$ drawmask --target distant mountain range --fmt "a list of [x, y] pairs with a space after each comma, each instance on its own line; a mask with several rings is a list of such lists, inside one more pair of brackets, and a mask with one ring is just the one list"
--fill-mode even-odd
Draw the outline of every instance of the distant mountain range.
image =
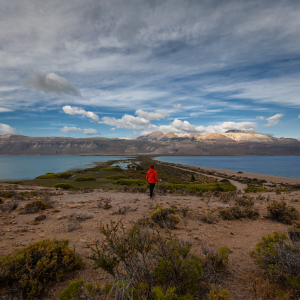
[[193, 134], [175, 133], [169, 132], [165, 134], [158, 132], [149, 133], [149, 134], [138, 137], [137, 140], [152, 141], [194, 141], [210, 143], [214, 143], [219, 142], [223, 143], [238, 142], [249, 142], [272, 143], [282, 142], [287, 143], [291, 143], [300, 142], [296, 139], [288, 138], [281, 138], [279, 139], [266, 134], [258, 133], [251, 131], [230, 130], [224, 133], [209, 133], [202, 135], [194, 133]]
[[0, 136], [0, 155], [213, 155], [241, 155], [300, 155], [300, 140], [289, 138], [276, 138], [269, 135], [248, 131], [230, 130], [224, 133], [210, 133], [203, 135], [198, 134], [166, 133], [156, 132], [141, 136], [134, 140], [120, 139], [112, 139], [99, 137], [93, 138], [37, 137], [31, 137], [7, 134]]

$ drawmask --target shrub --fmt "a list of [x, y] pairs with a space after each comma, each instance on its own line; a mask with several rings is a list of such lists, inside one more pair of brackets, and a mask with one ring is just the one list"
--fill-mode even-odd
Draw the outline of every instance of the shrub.
[[116, 166], [114, 167], [102, 168], [101, 171], [105, 171], [118, 172], [122, 172], [123, 171], [122, 168], [118, 167], [120, 166]]
[[48, 204], [40, 200], [36, 200], [26, 204], [23, 210], [22, 209], [22, 213], [26, 214], [30, 214], [40, 212], [38, 211], [44, 210], [49, 208]]
[[244, 207], [235, 206], [231, 207], [222, 209], [219, 209], [219, 212], [222, 219], [227, 220], [231, 220], [235, 219], [246, 218], [257, 219], [259, 216], [259, 212], [253, 210], [247, 207]]
[[19, 203], [15, 201], [11, 201], [13, 202], [9, 202], [5, 204], [1, 207], [1, 209], [3, 212], [7, 212], [9, 213], [15, 210], [19, 205]]
[[261, 192], [265, 192], [268, 191], [264, 188], [261, 188], [254, 186], [249, 185], [248, 187], [243, 190], [247, 193], [254, 193]]
[[11, 197], [15, 196], [16, 193], [14, 192], [2, 192], [0, 196], [3, 198], [13, 198]]
[[165, 208], [161, 205], [157, 205], [152, 208], [150, 212], [151, 216], [151, 219], [162, 228], [166, 227], [170, 229], [174, 229], [175, 225], [179, 223], [180, 221], [180, 217], [176, 214], [174, 214], [178, 211], [176, 207]]
[[71, 177], [73, 175], [70, 173], [66, 173], [67, 172], [58, 174], [52, 173], [47, 173], [43, 175], [41, 175], [35, 178], [38, 179], [43, 179], [58, 178], [62, 178], [67, 179]]
[[53, 186], [56, 188], [58, 188], [67, 189], [65, 190], [73, 188], [73, 186], [71, 184], [67, 183], [58, 183]]
[[207, 212], [203, 211], [203, 214], [201, 218], [202, 221], [209, 224], [214, 224], [218, 222], [219, 221], [217, 216], [215, 216], [213, 212]]
[[288, 230], [288, 234], [290, 238], [293, 242], [299, 243], [300, 241], [300, 223], [296, 221], [293, 221], [293, 226], [289, 227]]
[[75, 181], [96, 181], [96, 178], [94, 177], [78, 177], [73, 180]]
[[293, 219], [294, 220], [298, 220], [300, 216], [299, 212], [295, 207], [291, 206], [287, 206], [287, 203], [284, 201], [275, 201], [275, 200], [267, 206], [267, 209], [271, 218], [280, 222], [284, 224], [292, 224]]
[[221, 191], [225, 192], [234, 191], [236, 190], [236, 186], [226, 183], [218, 184], [220, 183], [208, 184], [178, 184], [166, 183], [160, 184], [164, 186], [169, 190], [173, 191], [177, 191], [181, 189], [192, 190], [196, 192], [200, 192], [217, 191]]
[[124, 179], [128, 179], [128, 177], [124, 175], [110, 175], [112, 176], [107, 176], [104, 178], [114, 180]]
[[264, 276], [278, 284], [279, 282], [289, 288], [292, 288], [298, 296], [300, 293], [300, 244], [296, 243], [292, 244], [288, 239], [288, 237], [284, 234], [280, 234], [274, 231], [274, 235], [268, 235], [267, 237], [263, 237], [261, 241], [257, 245], [256, 250], [251, 252], [251, 257], [255, 260], [257, 264], [264, 272]]
[[191, 253], [191, 244], [179, 240], [168, 231], [164, 234], [155, 229], [151, 230], [145, 230], [136, 224], [126, 231], [121, 222], [115, 223], [112, 221], [110, 225], [100, 225], [100, 232], [105, 236], [105, 244], [96, 240], [96, 246], [86, 246], [92, 250], [92, 254], [89, 258], [93, 260], [96, 268], [100, 267], [110, 274], [115, 278], [131, 278], [132, 286], [137, 289], [141, 286], [145, 286], [141, 293], [150, 299], [152, 293], [152, 289], [159, 285], [165, 291], [175, 286], [178, 295], [196, 295], [201, 292], [201, 287], [199, 283], [203, 272], [201, 265], [201, 259], [199, 255], [195, 255]]
[[118, 185], [135, 186], [146, 186], [148, 184], [145, 180], [133, 179], [120, 179], [113, 182], [113, 183]]
[[4, 256], [0, 261], [0, 281], [1, 285], [5, 285], [12, 290], [16, 290], [22, 295], [22, 299], [39, 299], [46, 285], [63, 280], [67, 272], [69, 272], [81, 268], [83, 264], [82, 260], [78, 254], [77, 254], [68, 247], [68, 240], [52, 240], [47, 239], [35, 243], [23, 248], [16, 249], [12, 255]]
[[213, 288], [210, 292], [209, 296], [209, 300], [230, 300], [230, 298], [229, 298], [227, 290], [219, 290], [215, 288]]
[[84, 286], [84, 279], [79, 280], [70, 283], [66, 289], [59, 295], [58, 300], [73, 300], [77, 299], [94, 300], [108, 299], [129, 300], [139, 300], [138, 294], [142, 287], [138, 289], [133, 288], [130, 281], [129, 283], [125, 280], [115, 280], [111, 283], [107, 283], [103, 288], [97, 281], [96, 284], [90, 283]]
[[236, 205], [241, 206], [250, 207], [254, 206], [254, 201], [251, 197], [247, 196], [243, 196], [241, 197], [237, 197], [236, 201]]

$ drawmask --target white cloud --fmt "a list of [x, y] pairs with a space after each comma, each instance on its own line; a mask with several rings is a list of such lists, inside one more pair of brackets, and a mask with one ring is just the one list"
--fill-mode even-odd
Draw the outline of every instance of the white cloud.
[[122, 127], [128, 129], [144, 129], [148, 127], [151, 124], [149, 120], [143, 118], [137, 117], [133, 117], [135, 116], [125, 114], [121, 119], [117, 119], [113, 117], [103, 117], [101, 122], [99, 123], [103, 123], [111, 126]]
[[24, 80], [25, 85], [30, 86], [34, 88], [39, 91], [42, 91], [46, 93], [54, 93], [58, 95], [81, 96], [80, 91], [78, 90], [74, 87], [64, 78], [54, 73], [51, 73], [45, 74], [41, 72], [31, 72], [29, 76]]
[[300, 117], [300, 113], [298, 117], [299, 119]]
[[65, 113], [71, 115], [80, 115], [85, 116], [89, 118], [90, 118], [95, 121], [99, 121], [99, 117], [94, 113], [89, 111], [86, 111], [80, 108], [76, 107], [72, 107], [68, 105], [62, 108]]
[[6, 124], [0, 123], [0, 135], [7, 134], [7, 133], [12, 134], [17, 134], [16, 130], [10, 126]]
[[113, 131], [116, 129], [114, 128], [109, 129], [112, 131]]
[[164, 133], [168, 132], [181, 133], [197, 133], [201, 134], [212, 133], [223, 133], [229, 130], [244, 130], [251, 131], [257, 128], [255, 123], [251, 122], [242, 122], [238, 123], [232, 122], [225, 122], [219, 125], [199, 126], [191, 124], [187, 121], [183, 121], [176, 119], [169, 125], [152, 126], [149, 131], [151, 132], [156, 131], [160, 131]]
[[65, 126], [59, 130], [61, 131], [61, 132], [67, 135], [70, 133], [68, 132], [82, 132], [86, 135], [99, 135], [100, 133], [96, 130], [91, 128], [83, 129], [75, 127], [69, 127]]
[[3, 112], [12, 112], [13, 110], [5, 108], [0, 107], [0, 113]]
[[180, 104], [173, 104], [173, 108], [177, 110], [182, 110], [182, 105]]
[[151, 113], [144, 111], [140, 110], [136, 110], [135, 114], [139, 116], [137, 117], [143, 118], [149, 120], [158, 120], [163, 119], [168, 116], [168, 114], [160, 110], [156, 110], [156, 112], [149, 112]]
[[257, 116], [256, 119], [260, 120], [264, 120], [266, 118], [262, 116]]
[[269, 127], [277, 125], [279, 123], [280, 119], [283, 115], [284, 114], [277, 114], [273, 116], [266, 119], [268, 122], [268, 124], [265, 124], [264, 127]]

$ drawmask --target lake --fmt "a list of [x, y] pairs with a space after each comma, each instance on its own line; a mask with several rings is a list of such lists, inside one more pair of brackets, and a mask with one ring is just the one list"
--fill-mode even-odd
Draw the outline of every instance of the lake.
[[164, 156], [155, 158], [160, 161], [165, 162], [188, 165], [229, 170], [263, 174], [286, 177], [296, 178], [300, 178], [300, 156]]
[[111, 160], [125, 159], [129, 157], [121, 156], [64, 156], [46, 155], [40, 156], [20, 155], [4, 156], [0, 155], [0, 181], [13, 180], [18, 180], [33, 179], [38, 176], [50, 172], [57, 173], [66, 171], [74, 169], [82, 169], [91, 167], [95, 166], [95, 162], [105, 162]]

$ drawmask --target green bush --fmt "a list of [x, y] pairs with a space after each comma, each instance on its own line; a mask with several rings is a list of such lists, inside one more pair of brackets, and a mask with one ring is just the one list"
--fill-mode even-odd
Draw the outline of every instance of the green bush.
[[56, 188], [58, 188], [67, 189], [65, 190], [73, 188], [73, 186], [71, 184], [67, 183], [58, 183], [53, 186]]
[[259, 216], [259, 212], [253, 210], [248, 207], [233, 206], [228, 208], [219, 209], [219, 212], [222, 219], [226, 220], [230, 220], [244, 218], [257, 219]]
[[35, 178], [38, 179], [43, 179], [58, 178], [62, 178], [67, 179], [71, 177], [73, 175], [70, 173], [68, 173], [64, 172], [66, 173], [61, 173], [57, 174], [53, 173], [47, 173], [43, 175], [41, 175]]
[[214, 224], [218, 222], [219, 221], [218, 217], [213, 214], [215, 213], [208, 211], [210, 212], [207, 212], [203, 211], [203, 214], [201, 218], [202, 221], [209, 224]]
[[159, 185], [165, 186], [168, 190], [175, 191], [182, 189], [191, 190], [198, 192], [218, 191], [228, 192], [230, 191], [234, 191], [237, 189], [234, 185], [226, 183], [218, 184], [220, 183], [208, 184], [177, 184], [167, 183], [163, 183]]
[[146, 230], [139, 226], [135, 225], [126, 231], [121, 222], [115, 223], [111, 221], [111, 225], [100, 225], [100, 231], [105, 237], [105, 244], [96, 240], [96, 246], [86, 246], [92, 250], [92, 254], [89, 258], [93, 260], [96, 268], [101, 268], [110, 274], [115, 278], [130, 278], [134, 288], [145, 287], [140, 293], [148, 298], [151, 298], [153, 288], [160, 286], [165, 293], [170, 288], [176, 287], [176, 291], [178, 295], [196, 295], [201, 293], [201, 288], [200, 281], [203, 271], [201, 265], [201, 260], [200, 256], [191, 253], [191, 244], [179, 240], [168, 231], [165, 234], [155, 229], [151, 230]]
[[237, 197], [235, 201], [236, 201], [236, 205], [241, 206], [250, 207], [254, 206], [254, 200], [248, 196], [245, 196], [245, 195], [241, 197]]
[[296, 221], [293, 221], [293, 226], [289, 227], [288, 230], [288, 234], [290, 238], [293, 242], [299, 243], [300, 241], [300, 223]]
[[75, 181], [96, 181], [96, 178], [94, 177], [78, 177], [73, 180]]
[[175, 207], [165, 208], [161, 205], [157, 205], [152, 208], [150, 212], [152, 221], [157, 224], [162, 228], [166, 227], [170, 229], [174, 229], [175, 225], [179, 223], [180, 221], [180, 217], [176, 214], [177, 210], [177, 208]]
[[145, 186], [149, 184], [144, 180], [134, 179], [120, 179], [113, 182], [113, 183], [118, 185], [135, 186]]
[[29, 300], [40, 299], [45, 287], [59, 281], [63, 280], [68, 272], [79, 269], [83, 266], [83, 262], [79, 255], [77, 254], [68, 247], [68, 240], [52, 240], [47, 239], [35, 243], [23, 248], [21, 248], [14, 250], [13, 254], [5, 256], [0, 260], [0, 285], [8, 287], [8, 288], [21, 294], [23, 299]]
[[104, 178], [114, 180], [124, 179], [128, 179], [128, 177], [124, 175], [110, 175], [112, 176], [107, 176]]
[[267, 206], [267, 209], [269, 213], [271, 218], [280, 222], [284, 224], [292, 224], [292, 221], [297, 220], [299, 219], [300, 215], [299, 211], [294, 207], [292, 206], [287, 206], [287, 203], [284, 201], [275, 201], [275, 200]]
[[267, 237], [263, 237], [261, 241], [257, 245], [256, 250], [251, 252], [251, 256], [262, 270], [264, 275], [270, 280], [278, 284], [279, 283], [284, 285], [288, 288], [292, 289], [296, 295], [300, 295], [300, 243], [291, 243], [286, 235], [274, 232], [274, 235], [268, 235]]
[[36, 200], [26, 204], [22, 211], [22, 213], [26, 214], [30, 214], [40, 212], [38, 211], [44, 210], [49, 208], [49, 205], [46, 203], [40, 200]]
[[14, 192], [2, 192], [0, 195], [2, 198], [11, 198], [17, 194]]
[[249, 185], [248, 187], [243, 190], [247, 193], [254, 193], [261, 192], [265, 192], [268, 191], [264, 188], [261, 188], [254, 186]]
[[101, 171], [105, 171], [118, 172], [122, 172], [123, 171], [122, 168], [118, 167], [120, 166], [116, 166], [114, 167], [102, 168]]

